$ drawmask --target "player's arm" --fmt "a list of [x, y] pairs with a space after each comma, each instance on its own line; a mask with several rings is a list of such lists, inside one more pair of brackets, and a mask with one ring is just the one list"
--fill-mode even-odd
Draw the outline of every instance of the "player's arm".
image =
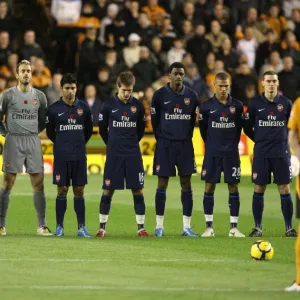
[[300, 149], [299, 138], [300, 134], [298, 131], [298, 123], [300, 122], [299, 117], [300, 110], [299, 108], [300, 104], [299, 100], [294, 103], [290, 116], [288, 123], [289, 132], [288, 135], [288, 141], [290, 146], [299, 160], [300, 162]]
[[157, 92], [155, 92], [152, 99], [151, 108], [151, 120], [153, 131], [156, 137], [156, 132], [159, 127], [160, 123], [160, 110], [159, 101], [159, 97]]
[[300, 162], [300, 151], [299, 136], [298, 132], [294, 130], [289, 130], [288, 137], [288, 141], [290, 146], [293, 150], [295, 154], [299, 160]]
[[199, 106], [199, 127], [201, 135], [202, 138], [205, 143], [207, 138], [208, 120], [208, 115], [205, 108], [203, 104]]
[[93, 122], [91, 109], [87, 106], [86, 106], [85, 110], [86, 110], [85, 119], [84, 130], [86, 144], [88, 142], [92, 135], [93, 131]]
[[56, 137], [55, 125], [54, 114], [53, 115], [51, 107], [49, 107], [46, 114], [46, 133], [49, 139], [54, 143], [55, 143]]
[[105, 143], [106, 145], [108, 141], [108, 135], [109, 117], [109, 116], [108, 106], [105, 102], [102, 106], [102, 107], [99, 114], [99, 124], [98, 122], [99, 127], [99, 131], [100, 135]]
[[243, 106], [242, 102], [239, 108], [238, 106], [238, 110], [237, 114], [238, 113], [236, 122], [237, 124], [236, 123], [237, 128], [239, 131], [239, 137], [240, 135], [244, 125], [244, 118], [245, 116], [243, 110]]
[[6, 93], [2, 93], [0, 96], [0, 134], [6, 137], [7, 131], [4, 121], [4, 116], [6, 115], [7, 109], [7, 98]]
[[196, 92], [194, 92], [193, 96], [193, 100], [192, 98], [194, 104], [193, 106], [193, 110], [191, 114], [191, 132], [193, 133], [195, 126], [196, 119], [200, 104], [200, 103], [198, 96]]
[[38, 132], [39, 132], [43, 131], [46, 127], [46, 123], [47, 105], [47, 101], [46, 97], [44, 93], [40, 92], [40, 96], [39, 98], [40, 104], [38, 112]]
[[244, 115], [243, 126], [244, 132], [253, 142], [254, 140], [254, 134], [255, 116], [255, 110], [254, 106], [250, 103], [247, 110]]
[[145, 113], [144, 107], [142, 103], [140, 103], [139, 114], [138, 113], [137, 124], [137, 129], [138, 141], [140, 141], [144, 135], [145, 129], [146, 124]]

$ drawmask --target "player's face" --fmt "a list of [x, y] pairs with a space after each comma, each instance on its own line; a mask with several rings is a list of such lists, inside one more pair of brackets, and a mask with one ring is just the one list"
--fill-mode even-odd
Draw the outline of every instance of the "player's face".
[[125, 101], [129, 100], [130, 97], [133, 91], [133, 85], [126, 86], [123, 84], [119, 87], [118, 88], [118, 96], [121, 101]]
[[17, 79], [21, 84], [26, 85], [30, 84], [32, 77], [31, 67], [32, 66], [23, 64], [19, 66], [17, 76], [16, 74]]
[[75, 83], [71, 83], [73, 84], [64, 84], [61, 90], [62, 90], [62, 92], [63, 98], [69, 101], [74, 101], [75, 99], [77, 88]]
[[183, 83], [184, 78], [185, 76], [185, 72], [183, 68], [173, 68], [170, 74], [169, 73], [169, 78], [172, 86], [180, 87]]
[[225, 97], [229, 94], [230, 88], [230, 81], [229, 79], [223, 80], [216, 79], [214, 84], [216, 89], [216, 93], [217, 97]]
[[277, 94], [277, 92], [279, 84], [278, 76], [276, 75], [265, 75], [264, 80], [263, 78], [262, 84], [264, 88], [264, 92], [266, 92], [272, 94]]

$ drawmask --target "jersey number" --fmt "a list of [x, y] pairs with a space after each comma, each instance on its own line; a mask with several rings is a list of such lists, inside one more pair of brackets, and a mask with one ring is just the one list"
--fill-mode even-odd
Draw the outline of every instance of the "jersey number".
[[144, 174], [145, 173], [141, 172], [139, 174], [139, 180], [140, 184], [143, 184], [144, 180]]
[[234, 177], [239, 178], [240, 176], [240, 167], [236, 168], [237, 167], [232, 167], [232, 172], [233, 170], [232, 177]]

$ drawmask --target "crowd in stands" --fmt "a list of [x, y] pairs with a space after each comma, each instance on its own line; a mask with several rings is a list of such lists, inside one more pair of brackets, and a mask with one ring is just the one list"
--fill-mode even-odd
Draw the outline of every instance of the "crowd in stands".
[[202, 102], [214, 94], [214, 75], [222, 71], [229, 73], [232, 83], [231, 95], [247, 105], [252, 98], [262, 91], [261, 81], [263, 72], [273, 69], [278, 75], [280, 82], [280, 92], [294, 101], [300, 96], [300, 0], [125, 0], [42, 0], [20, 1], [0, 0], [0, 92], [16, 84], [15, 69], [18, 61], [22, 59], [30, 59], [33, 69], [33, 86], [45, 92], [50, 105], [60, 97], [60, 80], [63, 73], [72, 72], [77, 74], [79, 85], [78, 97], [88, 102], [96, 117], [103, 102], [110, 98], [115, 92], [115, 81], [119, 72], [130, 69], [136, 76], [135, 95], [143, 101], [147, 114], [147, 130], [151, 131], [149, 106], [153, 93], [168, 82], [168, 66], [175, 61], [182, 61], [186, 68], [185, 84], [195, 90]]

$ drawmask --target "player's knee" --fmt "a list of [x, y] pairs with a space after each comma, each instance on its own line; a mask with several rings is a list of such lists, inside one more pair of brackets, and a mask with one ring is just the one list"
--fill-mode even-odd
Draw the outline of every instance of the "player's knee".
[[180, 179], [181, 188], [183, 191], [187, 191], [191, 190], [191, 176], [181, 176]]
[[114, 190], [108, 190], [104, 189], [103, 191], [103, 195], [112, 197], [114, 193]]
[[83, 197], [84, 193], [84, 186], [79, 186], [81, 187], [73, 187], [74, 198], [75, 197]]
[[286, 185], [278, 185], [278, 189], [280, 194], [289, 194], [290, 192], [290, 185], [288, 184], [284, 184]]
[[266, 186], [264, 185], [255, 185], [254, 190], [256, 193], [264, 193], [266, 189]]
[[2, 189], [7, 192], [11, 191], [14, 185], [16, 178], [16, 174], [10, 174], [8, 177], [7, 174], [6, 175], [5, 173], [3, 183], [2, 185]]
[[158, 189], [162, 190], [166, 190], [168, 186], [168, 184], [169, 178], [167, 177], [158, 177]]
[[238, 193], [238, 184], [228, 184], [228, 189], [229, 193]]
[[68, 187], [66, 186], [61, 186], [63, 187], [58, 187], [58, 193], [57, 191], [58, 197], [66, 197], [68, 192]]
[[215, 189], [215, 185], [214, 183], [210, 183], [206, 182], [205, 187], [205, 192], [208, 193], [214, 193]]
[[13, 181], [4, 181], [2, 185], [2, 189], [6, 192], [8, 192], [12, 190], [14, 183]]
[[132, 189], [132, 194], [135, 195], [139, 195], [143, 194], [143, 189]]

